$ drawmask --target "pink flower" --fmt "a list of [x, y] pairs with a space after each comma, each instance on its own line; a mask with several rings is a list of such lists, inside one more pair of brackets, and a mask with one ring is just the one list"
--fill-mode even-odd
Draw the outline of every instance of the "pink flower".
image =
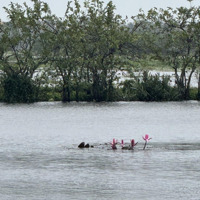
[[134, 147], [135, 146], [135, 142], [133, 138], [131, 141], [131, 147]]
[[117, 144], [117, 140], [113, 139], [112, 143], [111, 144], [112, 149], [117, 149], [116, 144]]
[[145, 141], [145, 143], [143, 149], [144, 151], [146, 147], [148, 141], [152, 139], [151, 137], [150, 139], [148, 134], [144, 135], [146, 136], [142, 136]]
[[148, 134], [144, 135], [146, 136], [142, 136], [145, 141], [147, 142], [152, 139], [151, 137], [150, 139]]
[[122, 138], [121, 142], [121, 146], [123, 149], [124, 145], [124, 142]]
[[130, 151], [131, 150], [135, 149], [134, 148], [134, 146], [136, 146], [138, 142], [135, 143], [135, 140], [133, 138], [131, 141]]

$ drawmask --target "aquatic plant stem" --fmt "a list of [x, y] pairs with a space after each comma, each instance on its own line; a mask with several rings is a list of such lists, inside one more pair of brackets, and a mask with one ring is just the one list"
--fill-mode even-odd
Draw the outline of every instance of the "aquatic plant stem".
[[146, 140], [143, 148], [143, 150], [145, 150], [147, 143], [147, 142]]

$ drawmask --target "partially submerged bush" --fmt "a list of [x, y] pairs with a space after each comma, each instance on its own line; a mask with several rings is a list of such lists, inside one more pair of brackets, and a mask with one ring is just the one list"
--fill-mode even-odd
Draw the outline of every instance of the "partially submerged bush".
[[10, 76], [6, 76], [3, 81], [4, 99], [5, 102], [10, 103], [27, 103], [34, 102], [36, 99], [36, 86], [35, 86], [33, 81], [28, 77], [16, 74], [14, 74]]
[[134, 79], [130, 80], [126, 80], [123, 85], [123, 91], [127, 100], [152, 101], [161, 101], [178, 100], [179, 96], [176, 88], [170, 86], [170, 77], [168, 76], [160, 76], [159, 74], [153, 75], [145, 71], [144, 71], [141, 77], [134, 77]]

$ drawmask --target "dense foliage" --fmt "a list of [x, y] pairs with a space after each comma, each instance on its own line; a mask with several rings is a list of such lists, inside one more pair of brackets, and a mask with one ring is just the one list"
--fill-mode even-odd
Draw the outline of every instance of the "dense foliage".
[[136, 77], [132, 80], [127, 80], [123, 83], [124, 85], [123, 89], [124, 99], [128, 100], [147, 101], [168, 101], [172, 100], [173, 101], [180, 100], [179, 94], [176, 88], [170, 86], [169, 84], [170, 80], [170, 76], [160, 76], [159, 74], [153, 75], [149, 74], [148, 72], [144, 71], [141, 77]]
[[3, 83], [4, 91], [4, 101], [10, 103], [29, 103], [34, 102], [36, 98], [35, 95], [36, 92], [35, 87], [31, 79], [27, 78], [26, 76], [18, 75], [11, 75], [13, 76], [8, 76], [4, 79]]
[[[103, 1], [97, 0], [85, 1], [82, 7], [78, 0], [68, 2], [65, 14], [63, 18], [59, 18], [51, 13], [48, 4], [38, 0], [31, 0], [34, 6], [30, 7], [25, 3], [22, 5], [11, 3], [9, 7], [5, 9], [10, 20], [6, 23], [0, 23], [0, 67], [1, 73], [0, 100], [7, 102], [28, 102], [54, 100], [71, 101], [106, 101], [129, 100], [156, 101], [176, 100], [191, 99], [190, 86], [192, 75], [195, 73], [200, 77], [199, 72], [200, 57], [199, 18], [200, 14], [199, 7], [183, 8], [178, 8], [174, 10], [171, 8], [158, 10], [155, 8], [149, 11], [147, 15], [142, 12], [132, 18], [133, 22], [128, 24], [121, 16], [115, 14], [115, 7], [111, 0], [108, 4], [104, 5]], [[171, 67], [175, 74], [175, 86], [170, 85], [170, 77], [161, 76], [158, 74], [154, 76], [148, 73], [142, 64], [144, 60], [148, 60], [147, 64], [153, 60], [157, 60], [165, 66]], [[119, 81], [118, 72], [123, 72], [129, 75], [129, 80], [123, 81]], [[199, 79], [199, 87], [196, 91], [196, 95], [192, 95], [192, 98], [200, 97], [200, 78]], [[139, 78], [134, 74], [135, 70], [145, 70]]]

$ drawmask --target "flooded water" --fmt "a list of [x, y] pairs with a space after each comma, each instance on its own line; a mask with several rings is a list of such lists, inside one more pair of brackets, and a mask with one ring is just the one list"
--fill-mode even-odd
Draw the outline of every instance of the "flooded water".
[[[183, 200], [200, 200], [200, 184], [199, 180], [200, 174], [200, 103], [195, 101], [187, 102], [147, 103], [136, 102], [99, 103], [75, 103], [63, 104], [59, 102], [38, 103], [27, 105], [12, 105], [0, 104], [0, 200], [39, 200], [94, 199], [112, 199], [119, 200], [123, 199], [150, 200], [170, 199]], [[119, 140], [124, 139], [125, 143], [130, 144], [130, 139], [134, 139], [138, 144], [134, 150], [122, 150], [119, 144], [117, 150], [111, 150], [110, 143], [114, 137]], [[83, 141], [95, 146], [94, 148], [84, 149], [77, 149], [78, 144]], [[148, 133], [152, 138], [147, 145], [147, 149], [143, 150], [144, 142], [141, 137]]]

